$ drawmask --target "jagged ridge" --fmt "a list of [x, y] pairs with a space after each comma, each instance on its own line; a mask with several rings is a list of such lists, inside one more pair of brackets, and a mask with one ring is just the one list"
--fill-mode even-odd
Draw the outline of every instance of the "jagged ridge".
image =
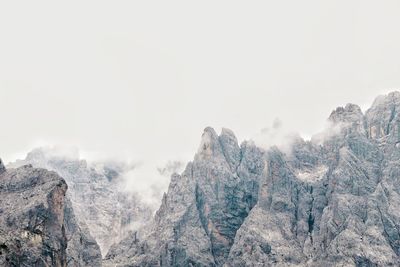
[[128, 237], [119, 245], [113, 247], [107, 257], [106, 263], [130, 266], [336, 266], [396, 266], [400, 264], [400, 215], [398, 211], [400, 204], [400, 153], [398, 146], [400, 139], [400, 93], [396, 92], [380, 97], [364, 115], [358, 105], [350, 104], [333, 111], [329, 119], [333, 126], [328, 132], [315, 136], [312, 141], [295, 140], [291, 153], [284, 153], [275, 148], [264, 151], [245, 141], [240, 148], [232, 132], [224, 129], [219, 137], [212, 128], [206, 128], [198, 151], [193, 162], [189, 163], [182, 175], [174, 175], [153, 224], [143, 233], [135, 233], [134, 240]]

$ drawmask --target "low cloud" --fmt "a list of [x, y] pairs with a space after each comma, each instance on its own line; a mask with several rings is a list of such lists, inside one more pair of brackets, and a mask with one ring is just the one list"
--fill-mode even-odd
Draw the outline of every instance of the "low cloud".
[[175, 160], [177, 161], [169, 161], [162, 167], [158, 167], [157, 169], [160, 174], [160, 175], [164, 176], [169, 177], [174, 173], [178, 173], [182, 171], [184, 167], [184, 162]]
[[275, 118], [271, 125], [264, 128], [257, 134], [251, 138], [255, 143], [258, 146], [264, 149], [268, 149], [273, 146], [277, 146], [279, 149], [288, 154], [291, 152], [291, 148], [294, 142], [300, 138], [301, 138], [299, 134], [288, 129], [279, 118]]
[[185, 160], [157, 160], [140, 160], [138, 159], [132, 160], [128, 157], [124, 158], [122, 156], [116, 157], [93, 151], [82, 150], [72, 146], [56, 145], [40, 142], [45, 146], [40, 146], [33, 149], [27, 153], [22, 153], [15, 162], [10, 162], [8, 167], [18, 167], [26, 161], [22, 160], [30, 157], [34, 160], [42, 158], [44, 162], [48, 159], [55, 158], [67, 160], [86, 160], [88, 166], [95, 169], [99, 172], [103, 173], [111, 179], [118, 178], [119, 187], [122, 192], [131, 193], [143, 203], [150, 206], [154, 210], [158, 209], [162, 198], [163, 193], [167, 191], [172, 173], [181, 173], [185, 166]]
[[184, 162], [176, 160], [177, 161], [157, 162], [143, 162], [136, 166], [136, 168], [125, 173], [122, 177], [124, 190], [135, 193], [144, 203], [156, 210], [160, 205], [163, 193], [167, 191], [171, 175], [174, 173], [182, 173], [184, 166]]
[[327, 121], [325, 126], [323, 130], [319, 133], [312, 136], [311, 141], [313, 143], [317, 145], [322, 145], [328, 140], [342, 133], [343, 129], [349, 126], [349, 123], [339, 122], [333, 123], [335, 122]]

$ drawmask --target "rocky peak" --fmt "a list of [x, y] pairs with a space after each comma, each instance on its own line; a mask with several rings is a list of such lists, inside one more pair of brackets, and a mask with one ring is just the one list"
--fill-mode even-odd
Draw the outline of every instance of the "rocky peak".
[[385, 95], [378, 96], [371, 107], [366, 113], [365, 118], [366, 116], [368, 134], [370, 138], [375, 139], [385, 138], [387, 140], [396, 143], [400, 142], [400, 118], [399, 114], [400, 108], [400, 92], [395, 91]]
[[352, 133], [360, 134], [364, 135], [366, 134], [364, 122], [364, 116], [359, 106], [354, 104], [350, 103], [343, 107], [339, 107], [334, 110], [329, 117], [328, 121], [332, 123], [333, 128], [335, 132], [341, 133], [345, 135]]
[[376, 97], [372, 104], [371, 109], [381, 108], [385, 106], [398, 105], [400, 104], [400, 92], [398, 91], [394, 91], [392, 92], [391, 92], [386, 95], [380, 95]]
[[231, 130], [226, 128], [222, 128], [221, 134], [218, 136], [214, 129], [210, 127], [206, 127], [202, 135], [200, 145], [197, 153], [194, 159], [199, 161], [210, 160], [228, 163], [231, 169], [237, 168], [240, 162], [241, 153], [238, 141], [235, 135]]
[[201, 138], [200, 147], [199, 145], [198, 151], [195, 157], [197, 159], [202, 159], [204, 160], [209, 159], [216, 156], [220, 156], [222, 155], [222, 151], [218, 138], [218, 136], [213, 128], [209, 127], [208, 127], [206, 128], [205, 128]]
[[220, 138], [227, 139], [227, 140], [231, 140], [235, 143], [237, 144], [237, 142], [238, 142], [236, 137], [233, 131], [227, 128], [225, 128], [223, 127], [221, 131]]
[[231, 168], [236, 168], [238, 165], [240, 161], [241, 154], [237, 139], [232, 130], [223, 127], [221, 133], [219, 137], [219, 141], [223, 151], [223, 153], [227, 161]]
[[332, 123], [353, 124], [359, 124], [361, 123], [363, 118], [363, 114], [360, 107], [357, 105], [349, 103], [344, 107], [338, 107], [333, 111], [329, 117], [329, 121], [334, 122]]

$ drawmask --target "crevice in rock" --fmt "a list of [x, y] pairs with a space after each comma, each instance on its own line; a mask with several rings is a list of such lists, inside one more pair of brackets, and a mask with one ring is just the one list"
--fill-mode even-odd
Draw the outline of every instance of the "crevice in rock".
[[299, 210], [298, 212], [299, 206], [298, 208], [299, 196], [299, 190], [296, 186], [296, 194], [294, 200], [292, 196], [291, 201], [294, 205], [295, 206], [294, 211], [294, 221], [292, 225], [292, 232], [294, 232], [294, 233], [297, 238], [298, 232], [298, 222], [299, 220], [298, 216]]
[[[221, 221], [210, 221], [218, 228], [216, 229], [229, 243], [222, 246], [221, 248], [221, 243], [219, 243], [217, 238], [209, 228], [210, 219], [205, 212], [207, 210], [204, 193], [198, 184], [196, 184], [195, 191], [196, 208], [197, 208], [202, 228], [203, 228], [209, 239], [211, 244], [211, 253], [216, 264], [216, 266], [222, 266], [228, 257], [236, 236], [237, 230], [240, 228], [252, 209], [258, 201], [258, 195], [253, 193], [254, 189], [258, 193], [258, 184], [251, 180], [251, 184], [246, 185], [242, 184], [232, 187], [224, 187], [226, 202], [224, 207], [226, 218]], [[244, 187], [248, 188], [248, 190], [240, 191]], [[248, 191], [252, 189], [252, 193]]]
[[310, 187], [311, 202], [310, 209], [309, 208], [308, 223], [308, 231], [310, 238], [311, 244], [313, 244], [313, 238], [312, 236], [314, 227], [314, 223], [315, 219], [312, 214], [313, 204], [314, 200], [313, 191], [313, 186]]
[[203, 193], [199, 187], [198, 184], [196, 184], [195, 189], [195, 196], [196, 206], [199, 216], [202, 227], [207, 235], [210, 241], [211, 246], [211, 250], [210, 252], [213, 257], [214, 262], [216, 262], [216, 258], [214, 254], [214, 249], [212, 239], [209, 232], [207, 225], [207, 219], [204, 214], [204, 198]]
[[[232, 238], [232, 243], [230, 244], [228, 252], [226, 256], [228, 257], [232, 248], [232, 246], [236, 237], [237, 232], [241, 227], [252, 210], [258, 202], [258, 197], [259, 185], [257, 182], [253, 181], [251, 183], [251, 192], [245, 190], [243, 199], [236, 201], [240, 201], [247, 205], [245, 209], [241, 209], [240, 210], [239, 205], [234, 205], [236, 208], [236, 212], [239, 212], [239, 217], [241, 218], [240, 222], [236, 225], [235, 226], [234, 232], [231, 238]], [[238, 175], [238, 176], [241, 180], [243, 178]]]
[[378, 267], [378, 265], [367, 258], [363, 256], [356, 256], [355, 255], [354, 260], [356, 267]]
[[388, 135], [389, 135], [390, 131], [391, 122], [392, 122], [395, 116], [395, 112], [396, 112], [395, 106], [394, 106], [391, 108], [391, 112], [389, 120], [385, 130], [385, 134]]
[[199, 187], [196, 183], [195, 189], [195, 193], [196, 207], [199, 213], [200, 220], [203, 228], [207, 234], [208, 235], [209, 235], [207, 227], [207, 220], [205, 216], [203, 211], [204, 209], [204, 201], [203, 194], [199, 188]]
[[[383, 233], [390, 246], [397, 256], [400, 256], [400, 244], [399, 244], [395, 241], [398, 240], [400, 237], [400, 230], [395, 227], [397, 233], [397, 237], [393, 239], [393, 237], [388, 233], [387, 224], [390, 223], [392, 223], [386, 218], [384, 218], [383, 214], [380, 208], [378, 206], [377, 209], [380, 215], [381, 222], [383, 226]], [[386, 223], [385, 221], [386, 219]]]

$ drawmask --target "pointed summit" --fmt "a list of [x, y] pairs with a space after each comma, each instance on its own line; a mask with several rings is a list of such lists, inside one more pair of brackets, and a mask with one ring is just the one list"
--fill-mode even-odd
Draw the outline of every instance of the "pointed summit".
[[221, 146], [219, 142], [217, 133], [215, 131], [212, 127], [206, 127], [202, 135], [200, 145], [197, 152], [196, 157], [200, 159], [206, 159], [211, 157], [212, 156], [216, 156], [223, 155]]
[[386, 106], [396, 104], [400, 104], [400, 92], [398, 91], [394, 91], [392, 92], [391, 92], [386, 95], [380, 95], [376, 97], [370, 109], [374, 109], [381, 106]]
[[364, 116], [361, 109], [358, 105], [349, 103], [344, 107], [339, 107], [334, 110], [329, 117], [329, 121], [333, 123], [335, 127], [339, 127], [340, 131], [344, 134], [353, 133], [358, 133], [364, 135], [366, 133], [364, 125]]
[[390, 141], [397, 142], [400, 140], [400, 114], [399, 116], [400, 108], [400, 92], [395, 91], [386, 95], [382, 95], [377, 97], [370, 108], [365, 115], [367, 123], [367, 128], [369, 136], [374, 139], [380, 138], [388, 136]]
[[340, 122], [345, 123], [349, 123], [358, 122], [362, 120], [363, 114], [360, 107], [358, 105], [349, 103], [344, 107], [337, 107], [331, 114], [329, 118], [329, 120], [335, 123], [339, 123]]
[[227, 161], [231, 168], [236, 168], [238, 165], [240, 161], [240, 148], [238, 144], [238, 141], [232, 130], [223, 127], [220, 135], [219, 138], [220, 145], [222, 146], [223, 153]]
[[231, 140], [237, 143], [237, 139], [233, 131], [227, 128], [222, 128], [221, 132], [220, 137], [223, 137]]

